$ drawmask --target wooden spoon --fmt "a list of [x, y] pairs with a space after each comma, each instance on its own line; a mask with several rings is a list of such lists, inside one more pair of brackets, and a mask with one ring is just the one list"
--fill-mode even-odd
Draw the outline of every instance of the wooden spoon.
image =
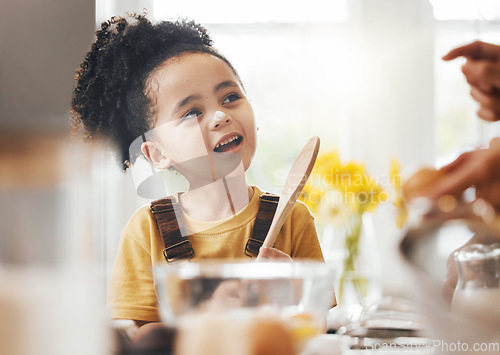
[[318, 154], [320, 141], [318, 137], [314, 136], [307, 142], [294, 163], [290, 171], [281, 193], [279, 203], [271, 225], [263, 245], [265, 247], [272, 247], [283, 224], [299, 196], [312, 170]]

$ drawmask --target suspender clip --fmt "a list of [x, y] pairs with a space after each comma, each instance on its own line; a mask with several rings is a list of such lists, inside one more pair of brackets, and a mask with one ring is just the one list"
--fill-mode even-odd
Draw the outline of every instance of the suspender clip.
[[263, 244], [263, 241], [257, 240], [259, 239], [249, 238], [246, 244], [244, 254], [250, 257], [257, 256], [259, 253], [260, 248]]
[[186, 239], [178, 243], [168, 247], [163, 250], [163, 254], [166, 260], [170, 264], [182, 260], [187, 259], [191, 259], [195, 254], [190, 241]]
[[150, 211], [154, 214], [166, 212], [174, 211], [175, 209], [173, 204], [171, 203], [167, 204], [151, 204], [150, 207]]

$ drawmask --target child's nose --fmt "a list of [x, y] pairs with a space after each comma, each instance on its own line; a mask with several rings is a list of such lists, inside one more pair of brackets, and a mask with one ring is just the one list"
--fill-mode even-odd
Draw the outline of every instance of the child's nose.
[[223, 113], [225, 112], [220, 111], [216, 111], [213, 117], [212, 123], [212, 127], [215, 128], [219, 128], [219, 127], [230, 123], [232, 120], [231, 116], [228, 114]]

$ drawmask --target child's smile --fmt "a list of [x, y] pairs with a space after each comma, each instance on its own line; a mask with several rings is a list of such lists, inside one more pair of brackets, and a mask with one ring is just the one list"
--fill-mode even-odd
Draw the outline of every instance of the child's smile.
[[237, 134], [230, 134], [221, 138], [213, 150], [213, 151], [218, 152], [229, 152], [236, 153], [240, 150], [243, 137]]

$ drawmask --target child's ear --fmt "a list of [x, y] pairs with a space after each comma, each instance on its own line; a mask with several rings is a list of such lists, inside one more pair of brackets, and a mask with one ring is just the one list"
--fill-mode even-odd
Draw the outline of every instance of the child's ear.
[[141, 151], [151, 164], [156, 168], [161, 170], [170, 167], [172, 161], [167, 157], [165, 155], [161, 147], [157, 143], [148, 141], [149, 142], [143, 142], [141, 146]]

